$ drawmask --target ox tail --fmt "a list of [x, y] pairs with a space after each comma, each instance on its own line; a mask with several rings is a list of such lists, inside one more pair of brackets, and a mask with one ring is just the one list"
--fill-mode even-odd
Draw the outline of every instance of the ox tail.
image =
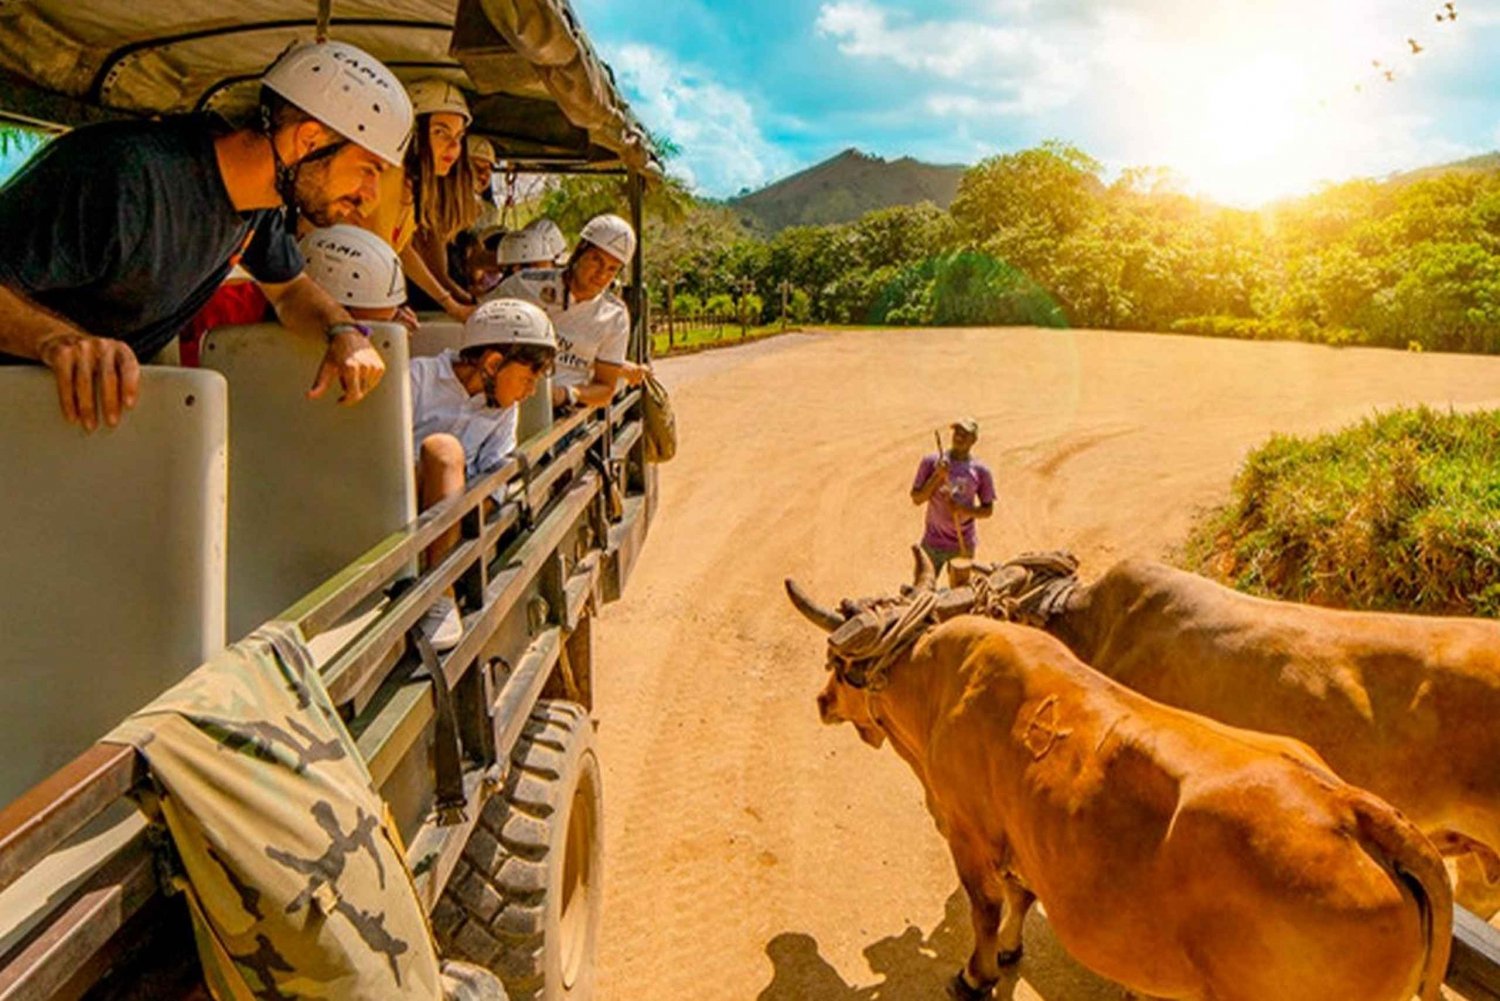
[[1419, 910], [1425, 941], [1424, 960], [1418, 985], [1420, 1001], [1438, 1001], [1452, 946], [1453, 922], [1452, 888], [1440, 856], [1423, 834], [1393, 807], [1367, 794], [1356, 796], [1352, 804], [1358, 821], [1360, 838], [1367, 850], [1386, 866], [1414, 897]]

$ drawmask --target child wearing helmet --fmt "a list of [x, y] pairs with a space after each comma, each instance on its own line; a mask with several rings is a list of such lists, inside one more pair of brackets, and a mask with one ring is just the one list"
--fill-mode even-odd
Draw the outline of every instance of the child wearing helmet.
[[553, 386], [553, 405], [560, 407], [581, 404], [593, 407], [607, 406], [620, 379], [637, 386], [644, 378], [646, 369], [627, 360], [631, 318], [625, 304], [608, 290], [623, 266], [634, 257], [636, 237], [631, 225], [617, 215], [608, 214], [594, 217], [581, 229], [579, 241], [565, 267], [523, 270], [509, 276], [497, 287], [495, 295], [523, 299], [541, 306], [553, 321], [559, 342], [557, 373]]
[[[463, 493], [469, 484], [499, 468], [516, 446], [518, 404], [534, 393], [540, 378], [552, 371], [558, 346], [551, 321], [543, 311], [528, 302], [500, 298], [480, 305], [465, 322], [461, 349], [411, 361], [410, 378], [419, 503], [422, 510]], [[436, 650], [452, 649], [462, 637], [462, 624], [451, 589], [424, 616], [420, 624]], [[430, 567], [441, 561], [457, 542], [460, 530], [456, 525], [431, 545], [425, 555]]]
[[390, 246], [369, 231], [355, 225], [341, 224], [308, 232], [299, 242], [310, 276], [356, 319], [385, 322], [398, 320], [414, 327], [415, 317], [404, 307], [406, 300], [406, 283], [399, 259]]
[[445, 248], [460, 231], [470, 228], [478, 217], [480, 205], [475, 195], [474, 167], [465, 152], [465, 134], [473, 118], [461, 89], [444, 79], [426, 78], [407, 85], [416, 120], [413, 138], [399, 170], [385, 171], [380, 180], [380, 197], [370, 211], [353, 220], [381, 237], [396, 250], [408, 279], [437, 306], [456, 319], [464, 320], [473, 308], [473, 299], [449, 274]]

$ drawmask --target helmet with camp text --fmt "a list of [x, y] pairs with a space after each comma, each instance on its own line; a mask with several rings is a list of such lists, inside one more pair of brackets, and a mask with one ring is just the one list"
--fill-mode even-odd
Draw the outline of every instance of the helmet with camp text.
[[410, 141], [415, 112], [405, 88], [388, 68], [364, 51], [347, 43], [328, 41], [298, 45], [285, 52], [264, 74], [260, 84], [355, 144], [368, 150], [394, 166], [400, 164]]

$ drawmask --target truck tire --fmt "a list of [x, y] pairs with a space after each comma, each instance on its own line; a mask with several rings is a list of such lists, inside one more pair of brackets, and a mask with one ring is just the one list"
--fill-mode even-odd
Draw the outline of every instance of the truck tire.
[[594, 962], [601, 911], [602, 840], [601, 784], [592, 723], [583, 707], [567, 701], [539, 700], [511, 756], [512, 766], [502, 789], [488, 800], [433, 914], [433, 925], [444, 955], [490, 968], [503, 980], [511, 1001], [590, 1001], [595, 983]]

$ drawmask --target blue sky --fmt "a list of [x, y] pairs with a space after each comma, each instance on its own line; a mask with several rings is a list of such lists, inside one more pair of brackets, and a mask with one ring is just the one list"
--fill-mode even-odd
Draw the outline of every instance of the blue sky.
[[704, 194], [722, 196], [762, 185], [851, 146], [889, 158], [907, 155], [934, 162], [966, 163], [1054, 138], [1074, 142], [1113, 172], [1128, 166], [1166, 166], [1192, 191], [1246, 206], [1352, 176], [1371, 176], [1500, 149], [1500, 0], [1454, 0], [1458, 19], [1437, 21], [1445, 0], [766, 0], [573, 0], [587, 30], [647, 126], [671, 136], [684, 150], [674, 169]]

